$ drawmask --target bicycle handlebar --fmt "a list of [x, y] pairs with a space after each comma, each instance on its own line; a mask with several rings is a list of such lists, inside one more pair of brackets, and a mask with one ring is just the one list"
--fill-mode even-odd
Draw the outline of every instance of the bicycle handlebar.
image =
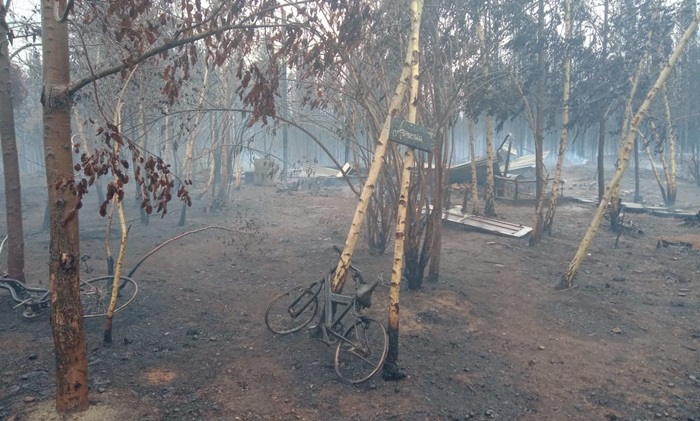
[[18, 303], [23, 303], [27, 301], [21, 297], [17, 294], [18, 290], [26, 292], [33, 292], [45, 294], [37, 301], [42, 301], [44, 297], [46, 297], [49, 292], [49, 288], [44, 288], [30, 287], [26, 285], [20, 281], [10, 278], [0, 278], [0, 288], [8, 290], [13, 300]]
[[21, 300], [17, 295], [15, 290], [11, 285], [4, 283], [0, 283], [0, 288], [8, 290], [12, 298], [15, 302], [20, 302]]

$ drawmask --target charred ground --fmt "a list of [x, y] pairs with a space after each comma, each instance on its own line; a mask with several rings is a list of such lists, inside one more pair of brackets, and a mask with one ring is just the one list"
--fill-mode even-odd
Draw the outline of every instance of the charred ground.
[[[273, 187], [243, 186], [223, 213], [210, 214], [197, 202], [188, 214], [188, 227], [178, 229], [172, 215], [143, 227], [134, 219], [130, 233], [127, 268], [157, 244], [184, 231], [217, 224], [238, 230], [237, 234], [209, 231], [182, 238], [151, 257], [135, 275], [141, 289], [137, 301], [115, 317], [114, 345], [101, 344], [102, 320], [87, 320], [92, 409], [75, 420], [566, 420], [700, 420], [700, 263], [698, 253], [682, 247], [657, 247], [658, 238], [700, 233], [700, 227], [650, 215], [629, 215], [645, 234], [637, 236], [623, 233], [614, 249], [616, 236], [603, 227], [597, 236], [572, 290], [555, 289], [594, 212], [594, 205], [565, 200], [558, 209], [554, 232], [534, 248], [525, 241], [444, 226], [441, 279], [417, 292], [402, 291], [400, 361], [410, 378], [396, 383], [377, 379], [354, 387], [340, 382], [333, 369], [332, 350], [303, 332], [289, 336], [276, 336], [266, 331], [262, 316], [269, 301], [279, 292], [320, 277], [335, 261], [331, 245], [343, 243], [357, 201], [345, 186], [280, 193]], [[48, 316], [24, 321], [19, 311], [12, 311], [5, 293], [0, 293], [0, 415], [2, 421], [51, 419], [54, 361]], [[27, 242], [27, 274], [32, 283], [46, 284], [48, 235], [40, 230], [46, 193], [40, 181], [24, 183]], [[103, 221], [87, 203], [81, 214], [81, 249], [90, 255], [95, 277], [105, 271]], [[371, 256], [362, 246], [353, 260], [370, 277], [382, 276], [385, 285], [378, 289], [371, 312], [385, 322], [391, 255]], [[593, 168], [583, 166], [568, 172], [566, 195], [594, 198]], [[533, 218], [533, 207], [498, 201], [498, 217], [529, 225]], [[700, 204], [697, 187], [682, 179], [678, 206], [697, 211]], [[657, 190], [645, 172], [645, 200], [656, 204]]]

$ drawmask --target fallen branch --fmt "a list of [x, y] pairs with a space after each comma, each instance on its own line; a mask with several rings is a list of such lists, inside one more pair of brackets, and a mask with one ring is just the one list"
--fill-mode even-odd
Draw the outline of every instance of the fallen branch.
[[149, 252], [132, 268], [127, 277], [131, 278], [139, 267], [145, 260], [164, 247], [169, 244], [179, 239], [189, 235], [201, 232], [207, 230], [216, 229], [234, 233], [242, 233], [242, 232], [228, 228], [220, 226], [208, 226], [205, 227], [182, 233], [161, 243]]

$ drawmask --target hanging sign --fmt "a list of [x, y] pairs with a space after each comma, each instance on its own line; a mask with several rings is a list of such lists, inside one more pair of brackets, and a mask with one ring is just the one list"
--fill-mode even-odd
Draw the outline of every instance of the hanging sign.
[[410, 123], [400, 118], [392, 118], [391, 120], [389, 136], [389, 140], [414, 148], [428, 152], [432, 152], [434, 133], [431, 129]]

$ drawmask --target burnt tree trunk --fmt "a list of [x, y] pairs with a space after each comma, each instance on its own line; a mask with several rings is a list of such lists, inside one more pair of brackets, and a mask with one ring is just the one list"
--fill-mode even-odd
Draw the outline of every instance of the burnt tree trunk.
[[74, 185], [71, 139], [71, 122], [70, 118], [71, 102], [68, 92], [70, 82], [69, 67], [68, 28], [66, 22], [58, 22], [54, 16], [54, 1], [42, 0], [42, 46], [44, 90], [42, 94], [45, 160], [50, 215], [49, 278], [51, 294], [51, 319], [56, 361], [56, 410], [62, 413], [84, 410], [89, 406], [88, 395], [86, 342], [84, 333], [79, 281], [80, 257], [78, 215], [76, 208], [77, 198], [71, 189]]
[[[383, 367], [383, 378], [387, 380], [399, 380], [407, 376], [398, 366], [399, 347], [400, 301], [400, 287], [403, 275], [404, 261], [404, 244], [406, 240], [406, 219], [408, 212], [408, 200], [411, 183], [411, 175], [414, 164], [414, 153], [412, 148], [408, 148], [404, 155], [400, 194], [397, 212], [397, 223], [395, 245], [391, 279], [388, 322], [388, 351], [386, 360]], [[411, 80], [409, 94], [408, 122], [416, 123], [419, 82], [419, 61], [420, 53], [419, 42], [421, 18], [423, 9], [423, 0], [412, 0], [410, 5], [412, 14], [411, 35], [407, 56], [411, 57], [410, 66], [410, 72]]]
[[13, 100], [12, 93], [12, 73], [8, 47], [8, 38], [6, 17], [7, 11], [4, 5], [0, 2], [0, 105], [0, 135], [3, 159], [6, 206], [6, 217], [8, 241], [8, 250], [7, 269], [9, 277], [20, 280], [24, 280], [24, 247], [22, 217], [21, 190], [17, 148], [15, 133]]

